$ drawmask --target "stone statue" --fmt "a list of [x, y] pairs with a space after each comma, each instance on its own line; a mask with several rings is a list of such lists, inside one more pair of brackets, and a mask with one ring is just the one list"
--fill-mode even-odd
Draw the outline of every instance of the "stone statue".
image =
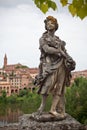
[[67, 52], [65, 48], [66, 43], [59, 38], [59, 37], [55, 35], [55, 31], [57, 30], [59, 25], [58, 26], [57, 19], [52, 16], [48, 16], [44, 22], [45, 23], [45, 27], [46, 31], [43, 34], [39, 41], [40, 45], [39, 50], [40, 48], [41, 53], [40, 60], [39, 69], [39, 73], [36, 77], [34, 83], [34, 84], [39, 86], [39, 88], [38, 93], [42, 95], [42, 101], [40, 106], [38, 110], [38, 113], [41, 114], [44, 110], [46, 102], [47, 97], [49, 93], [51, 93], [53, 98], [52, 101], [51, 109], [50, 109], [49, 113], [53, 115], [53, 116], [60, 117], [65, 117], [65, 96], [64, 98], [65, 92], [65, 86], [69, 86], [70, 85], [71, 71], [75, 69], [75, 62], [72, 58]]

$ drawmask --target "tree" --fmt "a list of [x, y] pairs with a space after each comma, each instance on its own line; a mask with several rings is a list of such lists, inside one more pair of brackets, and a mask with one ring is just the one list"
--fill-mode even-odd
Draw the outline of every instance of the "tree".
[[5, 90], [2, 90], [2, 96], [1, 94], [2, 101], [4, 104], [7, 100], [6, 95], [7, 97], [6, 92]]
[[27, 89], [23, 89], [19, 91], [19, 96], [22, 97], [28, 94], [28, 90]]
[[[58, 0], [58, 2], [60, 2], [64, 8], [64, 5], [65, 7], [66, 5], [69, 11], [72, 15], [72, 16], [76, 16], [82, 18], [80, 19], [84, 19], [87, 15], [87, 0], [59, 0], [61, 1]], [[44, 13], [46, 13], [49, 9], [50, 8], [54, 10], [56, 10], [58, 8], [57, 3], [52, 0], [33, 0], [37, 7]], [[70, 1], [72, 2], [69, 2]]]
[[87, 79], [82, 77], [75, 79], [75, 81], [70, 88], [67, 88], [66, 95], [66, 109], [67, 113], [68, 113], [78, 120], [80, 122], [84, 124], [87, 124]]

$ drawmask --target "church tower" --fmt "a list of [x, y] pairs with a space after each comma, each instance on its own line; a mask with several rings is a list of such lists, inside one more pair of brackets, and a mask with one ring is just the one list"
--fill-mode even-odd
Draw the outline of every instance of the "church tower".
[[4, 67], [8, 66], [7, 65], [7, 55], [5, 53], [4, 60]]

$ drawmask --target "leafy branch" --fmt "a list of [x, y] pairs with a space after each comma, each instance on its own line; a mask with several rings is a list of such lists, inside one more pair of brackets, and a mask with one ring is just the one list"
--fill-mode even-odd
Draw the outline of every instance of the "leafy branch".
[[[69, 11], [73, 17], [76, 16], [80, 18], [81, 19], [85, 19], [83, 18], [87, 17], [87, 0], [72, 0], [70, 4], [69, 0], [59, 0], [61, 1], [58, 0], [58, 3], [59, 1], [62, 5], [62, 7], [67, 6], [67, 7]], [[56, 3], [57, 2], [55, 2], [52, 0], [33, 0], [35, 4], [43, 13], [47, 13], [50, 8], [54, 10], [55, 11], [58, 7]]]

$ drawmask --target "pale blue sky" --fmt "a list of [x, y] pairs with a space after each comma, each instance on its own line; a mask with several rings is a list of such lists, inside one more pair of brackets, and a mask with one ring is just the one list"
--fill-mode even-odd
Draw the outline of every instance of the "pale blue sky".
[[76, 70], [82, 70], [87, 69], [87, 22], [87, 18], [83, 19], [85, 20], [81, 20], [78, 18], [74, 18], [68, 13], [67, 12], [66, 8], [61, 8], [61, 6], [59, 6], [59, 12], [58, 10], [54, 12], [55, 11], [49, 10], [49, 12], [45, 15], [37, 8], [36, 7], [32, 1], [33, 0], [0, 0], [0, 67], [4, 66], [3, 65], [3, 59], [6, 52], [8, 59], [8, 64], [12, 64], [19, 63], [26, 65], [30, 67], [38, 67], [39, 61], [40, 52], [39, 49], [39, 39], [44, 31], [45, 31], [44, 26], [44, 18], [45, 20], [46, 16], [51, 15], [57, 18], [59, 24], [59, 28], [56, 33], [59, 37], [67, 43], [66, 48], [68, 52], [75, 60], [77, 65], [76, 66]]

